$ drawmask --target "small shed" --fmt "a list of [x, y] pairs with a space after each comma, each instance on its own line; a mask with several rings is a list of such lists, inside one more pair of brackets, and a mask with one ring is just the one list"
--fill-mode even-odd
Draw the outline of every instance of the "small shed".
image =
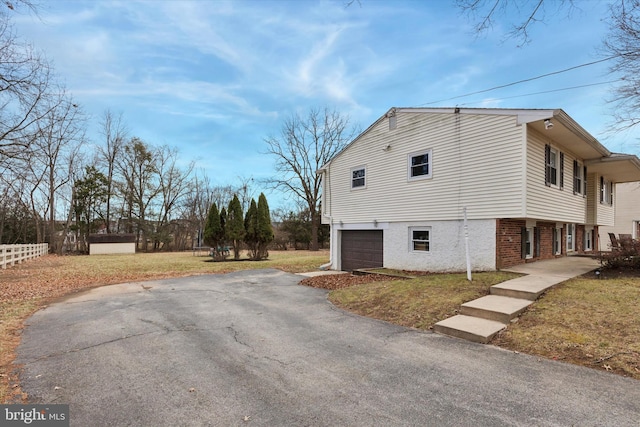
[[135, 234], [91, 234], [88, 239], [89, 243], [89, 255], [115, 254], [134, 254], [136, 250], [136, 238]]

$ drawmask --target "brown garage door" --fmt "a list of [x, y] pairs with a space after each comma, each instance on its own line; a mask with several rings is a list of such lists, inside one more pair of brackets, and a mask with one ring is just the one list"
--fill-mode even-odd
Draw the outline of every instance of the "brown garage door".
[[344, 271], [352, 271], [353, 269], [383, 267], [383, 232], [371, 230], [346, 230], [341, 232], [341, 269]]

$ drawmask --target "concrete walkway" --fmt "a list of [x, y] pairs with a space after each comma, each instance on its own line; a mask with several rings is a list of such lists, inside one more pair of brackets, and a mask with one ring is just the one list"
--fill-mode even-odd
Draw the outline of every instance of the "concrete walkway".
[[435, 332], [486, 344], [500, 331], [506, 328], [510, 321], [519, 315], [541, 295], [547, 290], [555, 285], [598, 268], [600, 263], [591, 257], [570, 256], [551, 260], [546, 260], [516, 266], [503, 270], [527, 275], [494, 285], [490, 289], [490, 295], [462, 304], [459, 315], [444, 320], [433, 325]]

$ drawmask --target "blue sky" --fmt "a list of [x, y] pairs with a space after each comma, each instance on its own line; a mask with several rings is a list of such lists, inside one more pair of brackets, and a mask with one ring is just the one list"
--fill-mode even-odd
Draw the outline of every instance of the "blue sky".
[[49, 58], [72, 95], [90, 116], [88, 136], [98, 143], [100, 117], [106, 109], [122, 114], [132, 134], [155, 146], [165, 144], [178, 147], [184, 163], [194, 159], [216, 185], [234, 184], [238, 177], [262, 179], [273, 174], [273, 159], [265, 155], [265, 137], [277, 134], [284, 119], [297, 111], [304, 115], [311, 107], [330, 107], [350, 116], [352, 123], [364, 130], [391, 107], [446, 106], [524, 108], [562, 108], [611, 150], [638, 153], [637, 132], [607, 136], [611, 107], [606, 101], [612, 85], [600, 85], [535, 95], [530, 94], [614, 80], [604, 63], [478, 95], [434, 103], [439, 101], [598, 60], [596, 49], [606, 34], [606, 2], [582, 1], [567, 21], [566, 12], [555, 16], [548, 10], [548, 22], [532, 27], [530, 44], [518, 49], [516, 40], [504, 40], [508, 25], [497, 25], [483, 37], [474, 37], [470, 23], [453, 5], [453, 1], [360, 0], [345, 8], [345, 1], [209, 1], [73, 1], [57, 0], [43, 3], [38, 16], [14, 15], [15, 30]]

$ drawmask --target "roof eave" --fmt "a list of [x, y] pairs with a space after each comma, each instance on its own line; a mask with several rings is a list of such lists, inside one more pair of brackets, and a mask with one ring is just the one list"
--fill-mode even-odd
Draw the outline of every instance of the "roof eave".
[[562, 110], [558, 109], [559, 110], [554, 110], [554, 114], [553, 118], [559, 122], [573, 133], [583, 140], [603, 157], [609, 157], [612, 153], [605, 147], [594, 137]]
[[629, 154], [615, 154], [612, 156], [585, 161], [585, 165], [591, 170], [604, 176], [611, 181], [618, 183], [633, 182], [640, 181], [640, 160], [637, 156]]

